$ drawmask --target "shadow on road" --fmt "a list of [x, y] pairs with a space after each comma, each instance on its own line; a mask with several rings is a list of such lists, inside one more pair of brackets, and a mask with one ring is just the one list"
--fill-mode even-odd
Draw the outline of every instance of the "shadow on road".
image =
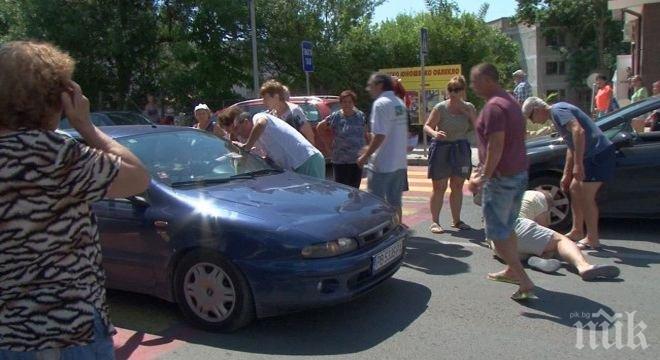
[[[249, 326], [234, 333], [228, 334], [205, 332], [182, 323], [175, 305], [167, 305], [158, 309], [165, 313], [158, 315], [169, 323], [169, 327], [157, 332], [153, 325], [135, 326], [142, 323], [131, 316], [122, 316], [120, 309], [113, 312], [113, 321], [116, 326], [138, 332], [126, 344], [124, 348], [117, 349], [117, 359], [126, 359], [139, 346], [161, 346], [178, 340], [222, 349], [261, 354], [286, 355], [324, 355], [347, 354], [363, 351], [373, 347], [407, 328], [426, 310], [432, 291], [423, 285], [393, 278], [365, 296], [346, 304], [272, 318], [262, 319]], [[125, 307], [136, 307], [136, 299], [146, 303], [140, 306], [153, 312], [154, 306], [145, 302], [161, 301], [148, 297], [126, 293], [110, 298], [111, 306], [115, 309]], [[160, 338], [144, 341], [144, 333], [157, 334]]]
[[598, 258], [613, 258], [615, 263], [639, 267], [650, 267], [651, 264], [660, 264], [660, 253], [631, 247], [612, 245], [616, 240], [608, 240], [613, 239], [629, 241], [639, 241], [660, 244], [660, 239], [658, 236], [657, 220], [623, 219], [606, 219], [601, 222], [601, 237], [604, 239], [600, 250], [595, 252], [590, 252], [589, 255]]
[[464, 258], [472, 255], [472, 252], [457, 244], [447, 244], [441, 243], [435, 240], [423, 237], [410, 237], [407, 243], [406, 256], [403, 266], [432, 275], [453, 275], [468, 272], [470, 266], [466, 263], [455, 259], [456, 258]]
[[[606, 305], [578, 295], [548, 290], [536, 286], [535, 292], [539, 299], [533, 300], [526, 303], [520, 303], [526, 307], [542, 313], [523, 312], [521, 315], [528, 318], [535, 319], [548, 320], [569, 327], [575, 327], [576, 322], [581, 321], [584, 323], [589, 322], [591, 318], [601, 310], [611, 316], [616, 312]], [[597, 323], [603, 320], [593, 319]]]

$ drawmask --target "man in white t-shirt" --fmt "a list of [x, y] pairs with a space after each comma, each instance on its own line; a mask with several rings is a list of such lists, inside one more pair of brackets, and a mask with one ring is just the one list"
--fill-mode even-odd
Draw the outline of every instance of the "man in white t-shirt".
[[393, 92], [393, 81], [390, 75], [376, 73], [371, 76], [367, 85], [367, 90], [375, 100], [373, 104], [370, 121], [372, 135], [370, 143], [364, 153], [359, 157], [357, 162], [360, 167], [368, 163], [368, 191], [384, 199], [398, 210], [399, 219], [402, 215], [402, 194], [407, 188], [407, 164], [408, 122], [405, 104]]
[[266, 154], [275, 164], [286, 170], [292, 170], [300, 174], [311, 176], [321, 179], [325, 179], [325, 160], [321, 153], [301, 134], [282, 120], [272, 115], [265, 113], [259, 113], [255, 115], [251, 119], [240, 116], [240, 111], [234, 111], [228, 110], [221, 118], [227, 118], [222, 125], [227, 129], [239, 137], [247, 139], [245, 143], [235, 142], [236, 146], [248, 151], [254, 147]]

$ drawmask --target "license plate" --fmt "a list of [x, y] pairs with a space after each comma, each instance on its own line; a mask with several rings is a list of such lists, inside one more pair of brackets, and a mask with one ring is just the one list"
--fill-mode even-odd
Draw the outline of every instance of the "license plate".
[[391, 263], [395, 260], [402, 256], [403, 252], [403, 240], [401, 239], [395, 243], [390, 246], [372, 257], [372, 271], [374, 274]]

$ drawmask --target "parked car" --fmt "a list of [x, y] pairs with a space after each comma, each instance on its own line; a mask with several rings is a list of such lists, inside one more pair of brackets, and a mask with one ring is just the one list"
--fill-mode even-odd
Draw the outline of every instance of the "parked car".
[[408, 233], [398, 221], [394, 209], [373, 195], [329, 181], [321, 180], [274, 168], [258, 157], [240, 151], [229, 142], [195, 129], [172, 126], [115, 126], [100, 129], [135, 153], [149, 170], [152, 177], [149, 188], [144, 194], [124, 199], [107, 199], [92, 205], [98, 219], [107, 287], [151, 295], [176, 303], [191, 322], [204, 329], [229, 331], [248, 324], [254, 317], [266, 317], [307, 308], [344, 302], [369, 291], [393, 275], [401, 265]]
[[[616, 145], [616, 175], [614, 180], [604, 186], [598, 199], [601, 217], [633, 218], [660, 218], [660, 154], [660, 132], [635, 133], [631, 125], [631, 120], [660, 109], [660, 98], [653, 97], [630, 105], [596, 120], [598, 126]], [[559, 184], [565, 162], [566, 144], [556, 133], [549, 136], [534, 139], [527, 142], [527, 151], [530, 162], [530, 189], [541, 189], [549, 191], [554, 197], [554, 205], [551, 209], [551, 226], [558, 229], [567, 228], [571, 223], [570, 199], [560, 188]]]
[[[154, 125], [150, 120], [140, 113], [128, 111], [103, 111], [101, 112], [92, 112], [90, 115], [92, 123], [99, 127], [104, 126], [131, 125]], [[64, 118], [60, 121], [59, 128], [64, 130], [72, 128], [67, 118]]]
[[[332, 136], [331, 132], [325, 132], [319, 133], [316, 128], [317, 124], [332, 113], [342, 108], [338, 96], [322, 96], [301, 96], [291, 97], [288, 101], [300, 106], [305, 113], [314, 131], [316, 146], [323, 154], [326, 159], [331, 159], [332, 150]], [[263, 103], [262, 99], [252, 99], [234, 104], [240, 107], [245, 111], [253, 115], [267, 110]]]

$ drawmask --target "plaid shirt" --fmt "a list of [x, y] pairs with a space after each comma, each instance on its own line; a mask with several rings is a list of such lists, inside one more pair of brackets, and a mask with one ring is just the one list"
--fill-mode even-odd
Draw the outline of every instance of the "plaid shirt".
[[524, 80], [521, 82], [515, 87], [514, 92], [515, 97], [520, 104], [521, 104], [528, 98], [532, 96], [532, 90], [531, 85], [526, 81]]

